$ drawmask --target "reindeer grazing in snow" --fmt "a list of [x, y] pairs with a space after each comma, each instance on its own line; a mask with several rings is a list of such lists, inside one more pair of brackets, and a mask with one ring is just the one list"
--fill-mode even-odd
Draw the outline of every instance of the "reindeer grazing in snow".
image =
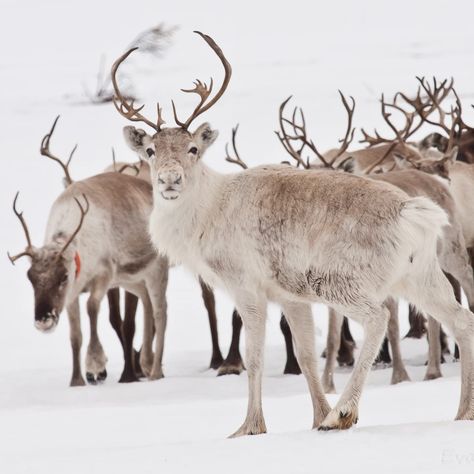
[[[455, 301], [450, 285], [439, 266], [436, 254], [437, 238], [447, 221], [446, 213], [426, 197], [412, 198], [393, 185], [344, 173], [327, 171], [290, 169], [286, 166], [262, 166], [235, 174], [221, 175], [203, 164], [202, 156], [218, 135], [206, 122], [190, 133], [189, 127], [196, 118], [215, 104], [225, 91], [231, 77], [231, 67], [217, 44], [208, 36], [199, 33], [224, 64], [225, 76], [222, 86], [210, 101], [211, 88], [198, 81], [191, 91], [200, 95], [200, 102], [186, 122], [179, 119], [173, 104], [176, 128], [162, 128], [163, 120], [158, 106], [157, 132], [152, 137], [131, 126], [125, 128], [124, 133], [129, 146], [150, 162], [154, 200], [149, 232], [155, 245], [173, 261], [180, 261], [211, 285], [224, 287], [234, 299], [246, 332], [246, 361], [249, 380], [249, 402], [246, 420], [233, 436], [262, 433], [266, 431], [261, 402], [262, 365], [267, 300], [275, 301], [281, 305], [293, 333], [298, 361], [308, 383], [314, 410], [314, 427], [324, 430], [348, 428], [357, 422], [359, 401], [364, 382], [384, 336], [389, 316], [382, 303], [388, 296], [403, 297], [447, 325], [460, 344], [462, 375], [461, 399], [456, 419], [474, 419], [474, 380], [471, 376], [474, 362], [474, 315]], [[317, 371], [311, 306], [312, 302], [321, 302], [360, 322], [365, 329], [366, 337], [348, 385], [333, 410], [327, 403]], [[144, 118], [134, 106], [117, 95], [116, 106], [123, 115], [134, 121]], [[132, 51], [130, 50], [114, 62], [113, 74]]]
[[[109, 320], [121, 343], [124, 353], [124, 368], [119, 380], [120, 383], [127, 383], [138, 381], [137, 373], [141, 373], [140, 367], [134, 367], [133, 339], [135, 331], [135, 316], [138, 299], [133, 293], [126, 292], [125, 299], [125, 316], [123, 324], [120, 312], [120, 291], [117, 287], [107, 290], [107, 295], [109, 306]], [[59, 164], [64, 173], [63, 180], [64, 189], [70, 186], [73, 182], [69, 169], [70, 164], [78, 145], [75, 145], [69, 155], [68, 159], [64, 161], [50, 151], [50, 142], [55, 130], [59, 117], [57, 115], [50, 130], [43, 138], [41, 142], [40, 151], [41, 155], [46, 157]], [[87, 381], [92, 384], [96, 383], [96, 379], [92, 373], [87, 372], [86, 377]], [[107, 373], [104, 367], [100, 381], [106, 377]], [[145, 327], [150, 326], [145, 323]]]
[[109, 289], [119, 286], [141, 298], [144, 305], [146, 319], [154, 321], [156, 335], [154, 356], [151, 350], [151, 344], [145, 344], [140, 356], [140, 365], [151, 380], [163, 377], [161, 364], [166, 323], [166, 292], [168, 272], [167, 258], [156, 253], [148, 238], [148, 221], [152, 206], [151, 186], [143, 180], [117, 173], [107, 173], [72, 183], [54, 202], [49, 215], [44, 245], [38, 248], [33, 246], [24, 218], [16, 209], [16, 197], [14, 203], [14, 210], [21, 222], [27, 239], [27, 250], [11, 258], [12, 263], [22, 256], [29, 256], [32, 264], [27, 274], [35, 291], [35, 325], [39, 330], [48, 331], [54, 328], [64, 307], [68, 311], [73, 359], [73, 370], [71, 386], [84, 385], [80, 362], [80, 353], [82, 338], [80, 326], [79, 295], [84, 292], [89, 292], [87, 307], [91, 325], [91, 337], [87, 352], [86, 369], [89, 379], [100, 380], [104, 378], [106, 359], [97, 331], [97, 319], [101, 301]]

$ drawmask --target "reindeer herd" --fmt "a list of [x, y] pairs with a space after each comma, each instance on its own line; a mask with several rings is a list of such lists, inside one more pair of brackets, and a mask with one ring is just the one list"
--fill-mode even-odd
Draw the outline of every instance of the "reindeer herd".
[[[474, 278], [471, 251], [474, 246], [474, 130], [463, 121], [462, 105], [452, 82], [420, 79], [416, 98], [399, 92], [391, 101], [381, 100], [381, 114], [393, 137], [363, 132], [365, 148], [350, 150], [355, 131], [353, 124], [355, 101], [340, 94], [347, 117], [346, 133], [337, 148], [322, 153], [308, 134], [302, 109], [286, 112], [290, 97], [279, 108], [277, 136], [291, 161], [248, 168], [236, 149], [236, 127], [232, 133], [233, 157], [226, 148], [226, 160], [242, 167], [243, 171], [223, 175], [204, 164], [202, 157], [219, 135], [207, 122], [192, 129], [193, 122], [221, 99], [231, 79], [232, 68], [214, 39], [197, 31], [221, 61], [224, 69], [224, 81], [214, 96], [212, 79], [209, 85], [197, 80], [187, 92], [199, 95], [199, 103], [187, 119], [180, 119], [173, 100], [172, 109], [176, 127], [166, 127], [159, 104], [155, 121], [148, 119], [120, 90], [117, 71], [134, 49], [118, 58], [111, 70], [116, 109], [127, 121], [145, 123], [150, 133], [130, 125], [123, 128], [125, 140], [138, 157], [137, 163], [115, 163], [104, 172], [80, 181], [72, 181], [68, 167], [73, 154], [64, 162], [49, 150], [57, 119], [41, 143], [41, 154], [62, 165], [65, 189], [51, 206], [43, 246], [34, 246], [24, 216], [17, 208], [18, 193], [12, 207], [24, 230], [27, 244], [23, 252], [9, 257], [12, 262], [27, 255], [31, 263], [27, 275], [34, 289], [35, 325], [43, 333], [54, 329], [64, 308], [68, 314], [73, 361], [70, 386], [85, 385], [80, 357], [82, 342], [79, 296], [86, 292], [90, 331], [85, 363], [87, 383], [96, 384], [107, 378], [106, 358], [96, 325], [102, 301], [107, 295], [111, 323], [123, 347], [124, 367], [120, 382], [134, 382], [144, 375], [152, 380], [163, 378], [162, 362], [167, 320], [166, 292], [170, 265], [184, 265], [198, 278], [209, 319], [212, 343], [211, 367], [221, 375], [248, 371], [248, 410], [243, 424], [232, 436], [266, 433], [261, 392], [267, 302], [275, 302], [282, 308], [281, 327], [287, 351], [286, 373], [304, 373], [313, 404], [313, 427], [321, 430], [346, 429], [357, 423], [359, 401], [367, 375], [377, 357], [389, 361], [388, 343], [393, 357], [392, 383], [410, 380], [401, 355], [397, 304], [401, 297], [410, 303], [410, 333], [419, 337], [427, 330], [430, 343], [426, 379], [441, 377], [440, 363], [447, 348], [442, 326], [454, 336], [461, 367], [461, 397], [456, 419], [474, 420], [474, 313]], [[232, 342], [225, 361], [219, 348], [214, 293], [215, 286], [224, 289], [235, 302]], [[325, 370], [319, 378], [311, 303], [323, 303], [330, 308]], [[324, 394], [336, 391], [333, 378], [336, 363], [353, 366], [352, 374], [335, 407], [330, 406]], [[141, 350], [134, 350], [135, 314], [139, 300], [145, 309]], [[361, 324], [366, 335], [354, 364], [354, 344], [347, 317]], [[417, 142], [412, 137], [427, 126], [441, 130]], [[238, 349], [243, 324], [246, 346], [244, 362]], [[122, 321], [119, 289], [125, 290], [125, 313]], [[461, 288], [465, 293], [470, 310], [461, 306]], [[445, 110], [447, 100], [454, 104]]]

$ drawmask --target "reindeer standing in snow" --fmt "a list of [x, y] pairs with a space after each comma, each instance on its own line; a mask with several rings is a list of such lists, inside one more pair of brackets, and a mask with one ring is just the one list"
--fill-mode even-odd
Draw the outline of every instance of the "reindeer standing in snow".
[[[163, 120], [158, 106], [158, 130], [153, 137], [131, 126], [123, 129], [129, 146], [150, 162], [154, 201], [150, 222], [151, 237], [156, 246], [172, 260], [181, 262], [211, 285], [223, 287], [232, 296], [243, 319], [246, 337], [246, 361], [249, 380], [249, 401], [246, 419], [234, 436], [262, 433], [266, 431], [261, 402], [263, 351], [267, 302], [271, 300], [281, 304], [293, 333], [298, 361], [309, 386], [314, 408], [313, 426], [323, 430], [348, 428], [357, 422], [359, 400], [365, 380], [385, 334], [389, 315], [382, 302], [389, 296], [403, 297], [447, 325], [459, 342], [461, 353], [462, 377], [461, 400], [456, 419], [474, 419], [474, 315], [455, 301], [450, 284], [439, 266], [436, 253], [437, 240], [443, 226], [448, 224], [445, 212], [426, 197], [411, 198], [401, 190], [389, 184], [338, 172], [311, 170], [303, 171], [281, 166], [263, 166], [236, 174], [221, 175], [203, 164], [202, 156], [219, 134], [206, 122], [190, 133], [189, 127], [196, 118], [215, 104], [225, 91], [231, 77], [231, 67], [217, 44], [208, 36], [198, 33], [221, 59], [225, 70], [224, 83], [210, 101], [211, 88], [198, 81], [191, 91], [200, 95], [200, 102], [188, 119], [182, 122], [173, 106], [176, 128], [162, 128]], [[359, 322], [364, 327], [366, 336], [348, 385], [332, 410], [325, 397], [317, 370], [314, 346], [314, 332], [311, 306], [312, 302], [321, 302]], [[140, 112], [129, 101], [119, 101], [116, 107], [132, 121]], [[113, 64], [113, 74], [130, 53], [131, 49]]]
[[165, 257], [156, 253], [148, 238], [148, 221], [152, 206], [151, 186], [143, 180], [117, 173], [107, 173], [72, 183], [55, 201], [50, 212], [43, 247], [33, 247], [24, 217], [16, 209], [16, 197], [14, 203], [14, 211], [20, 220], [26, 235], [27, 245], [25, 251], [11, 258], [12, 263], [22, 256], [29, 256], [32, 264], [27, 274], [35, 293], [35, 326], [42, 331], [49, 331], [57, 325], [62, 309], [66, 307], [70, 324], [70, 333], [73, 356], [73, 371], [70, 386], [85, 385], [81, 370], [80, 353], [82, 338], [80, 324], [79, 295], [84, 292], [89, 293], [87, 308], [91, 326], [91, 337], [87, 352], [86, 369], [88, 380], [95, 381], [104, 379], [106, 359], [97, 331], [97, 320], [101, 301], [109, 289], [120, 286], [139, 297], [144, 304], [145, 318], [153, 322], [156, 331], [154, 356], [150, 344], [145, 344], [140, 356], [140, 365], [150, 379], [162, 378], [162, 358], [167, 315], [166, 292], [168, 273], [168, 261]]

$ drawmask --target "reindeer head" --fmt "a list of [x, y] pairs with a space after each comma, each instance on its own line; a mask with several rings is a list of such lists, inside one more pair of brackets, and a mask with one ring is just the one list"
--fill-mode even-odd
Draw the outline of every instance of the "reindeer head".
[[81, 215], [79, 224], [75, 231], [69, 236], [61, 234], [56, 236], [53, 241], [40, 248], [35, 247], [32, 245], [28, 229], [22, 213], [17, 211], [16, 204], [19, 192], [17, 193], [13, 203], [13, 209], [15, 214], [19, 219], [24, 230], [27, 241], [27, 247], [23, 252], [15, 256], [8, 255], [12, 263], [24, 255], [30, 257], [31, 265], [27, 273], [28, 278], [33, 286], [35, 302], [35, 327], [42, 332], [49, 332], [57, 326], [60, 314], [64, 307], [67, 293], [74, 281], [80, 268], [80, 261], [75, 246], [74, 240], [82, 225], [84, 217], [88, 211], [89, 205], [85, 196], [86, 207], [83, 207], [79, 200], [75, 198], [80, 210]]
[[450, 170], [452, 165], [456, 162], [458, 153], [458, 147], [454, 147], [449, 153], [441, 157], [437, 156], [433, 157], [432, 154], [424, 155], [422, 159], [416, 160], [409, 159], [405, 156], [395, 155], [395, 162], [398, 169], [414, 169], [438, 176], [449, 181], [450, 179]]
[[157, 103], [157, 122], [153, 123], [140, 113], [144, 106], [135, 108], [133, 101], [127, 101], [120, 92], [116, 78], [116, 74], [119, 66], [136, 48], [131, 49], [119, 58], [112, 67], [112, 81], [115, 93], [114, 103], [118, 112], [129, 120], [135, 122], [143, 122], [156, 131], [153, 136], [149, 135], [143, 130], [130, 126], [124, 127], [124, 135], [127, 143], [132, 150], [138, 153], [141, 158], [148, 160], [150, 165], [152, 182], [156, 197], [169, 201], [176, 200], [185, 190], [187, 185], [192, 182], [195, 166], [210, 145], [216, 140], [218, 133], [207, 123], [202, 124], [194, 132], [190, 132], [189, 128], [194, 119], [214, 105], [223, 94], [228, 85], [231, 75], [231, 67], [219, 47], [212, 38], [199, 32], [195, 32], [202, 37], [217, 55], [223, 64], [225, 72], [223, 83], [217, 93], [209, 100], [213, 86], [212, 78], [209, 86], [197, 79], [192, 89], [181, 89], [185, 92], [198, 94], [200, 101], [189, 118], [184, 122], [179, 120], [174, 102], [172, 101], [173, 114], [177, 127], [162, 128], [163, 122], [160, 105]]

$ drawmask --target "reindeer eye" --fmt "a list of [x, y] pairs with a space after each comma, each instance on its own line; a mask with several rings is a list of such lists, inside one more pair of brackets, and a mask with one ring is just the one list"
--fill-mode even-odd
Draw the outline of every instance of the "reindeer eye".
[[152, 148], [148, 148], [147, 147], [146, 152], [148, 156], [148, 157], [152, 157], [155, 153], [153, 149]]
[[160, 178], [158, 178], [158, 182], [159, 184], [163, 184], [166, 182]]
[[198, 151], [197, 148], [198, 147], [192, 147], [191, 149], [190, 147], [189, 153], [196, 155]]

